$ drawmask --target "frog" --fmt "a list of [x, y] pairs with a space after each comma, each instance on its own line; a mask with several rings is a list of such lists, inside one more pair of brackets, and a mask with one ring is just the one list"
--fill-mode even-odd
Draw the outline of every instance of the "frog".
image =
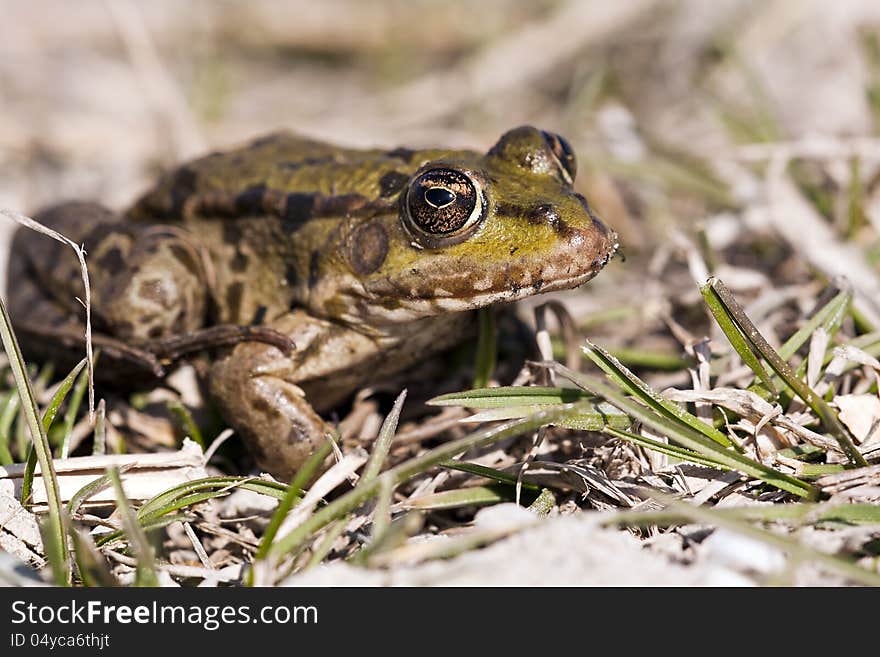
[[[67, 201], [40, 211], [34, 218], [84, 247], [88, 254], [93, 331], [121, 345], [148, 351], [151, 344], [220, 327], [267, 330], [287, 343], [262, 336], [221, 345], [213, 352], [205, 374], [207, 390], [223, 418], [245, 440], [261, 469], [288, 480], [334, 431], [326, 415], [362, 387], [386, 379], [454, 346], [473, 333], [475, 310], [579, 286], [593, 278], [618, 251], [618, 238], [574, 187], [578, 158], [562, 135], [523, 125], [506, 132], [487, 150], [431, 148], [356, 149], [343, 147], [280, 130], [233, 148], [208, 154], [169, 171], [129, 207], [118, 213], [92, 201]], [[12, 321], [38, 345], [82, 324], [83, 287], [79, 266], [70, 249], [35, 232], [20, 230], [14, 239], [9, 268], [9, 304]], [[114, 366], [124, 379], [126, 359]]]

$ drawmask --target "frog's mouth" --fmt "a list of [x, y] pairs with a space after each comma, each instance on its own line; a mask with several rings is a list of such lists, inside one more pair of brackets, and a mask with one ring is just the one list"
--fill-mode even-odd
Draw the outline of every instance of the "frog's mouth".
[[586, 271], [581, 269], [575, 274], [557, 274], [559, 267], [547, 266], [537, 276], [529, 277], [527, 273], [524, 280], [521, 284], [514, 280], [498, 288], [491, 288], [484, 291], [479, 290], [482, 281], [475, 281], [470, 295], [455, 298], [438, 296], [433, 297], [430, 301], [444, 305], [446, 301], [451, 302], [447, 311], [451, 311], [456, 304], [462, 304], [461, 310], [474, 309], [498, 303], [514, 302], [534, 295], [577, 288], [588, 282], [599, 273], [617, 252], [619, 244], [615, 233], [608, 247], [600, 257], [593, 259]]
[[604, 247], [589, 263], [569, 254], [565, 257], [548, 258], [540, 264], [524, 262], [517, 266], [511, 265], [485, 276], [469, 273], [477, 269], [447, 264], [443, 273], [421, 271], [406, 281], [391, 281], [387, 279], [367, 290], [371, 298], [370, 306], [374, 306], [375, 320], [392, 323], [408, 321], [416, 318], [477, 309], [498, 303], [509, 303], [538, 294], [575, 288], [587, 282], [597, 275], [617, 252], [619, 245], [616, 234], [609, 231]]

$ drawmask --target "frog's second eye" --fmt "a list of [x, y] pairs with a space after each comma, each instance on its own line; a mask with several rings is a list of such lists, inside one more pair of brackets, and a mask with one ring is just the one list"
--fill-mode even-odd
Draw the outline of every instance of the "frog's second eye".
[[405, 202], [405, 214], [409, 230], [417, 240], [430, 248], [453, 243], [477, 224], [482, 214], [483, 204], [481, 192], [477, 183], [465, 173], [452, 169], [433, 169], [423, 173], [414, 179], [407, 192]]
[[566, 139], [557, 134], [549, 132], [542, 131], [542, 135], [561, 168], [563, 174], [567, 179], [567, 181], [570, 185], [576, 176], [577, 168], [577, 162], [576, 157], [570, 145]]

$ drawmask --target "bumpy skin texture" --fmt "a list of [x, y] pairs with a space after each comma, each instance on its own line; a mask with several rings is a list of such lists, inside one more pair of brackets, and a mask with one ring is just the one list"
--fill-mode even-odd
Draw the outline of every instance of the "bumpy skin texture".
[[[279, 132], [238, 149], [201, 158], [165, 176], [121, 218], [94, 204], [67, 204], [44, 211], [37, 218], [87, 246], [93, 287], [93, 311], [97, 330], [137, 344], [218, 324], [263, 324], [291, 336], [297, 348], [288, 356], [269, 344], [248, 341], [220, 353], [208, 373], [211, 391], [227, 421], [246, 438], [262, 467], [279, 476], [290, 477], [329, 430], [318, 413], [333, 407], [358, 387], [393, 374], [467, 336], [471, 309], [583, 284], [604, 266], [617, 248], [617, 237], [592, 213], [585, 199], [571, 189], [577, 162], [562, 138], [527, 126], [508, 131], [487, 153], [441, 150], [349, 150]], [[48, 316], [47, 328], [67, 327], [78, 322], [79, 275], [75, 260], [49, 240], [31, 233], [17, 234], [10, 265], [10, 300], [13, 320], [27, 327], [28, 337], [40, 341], [35, 326]]]

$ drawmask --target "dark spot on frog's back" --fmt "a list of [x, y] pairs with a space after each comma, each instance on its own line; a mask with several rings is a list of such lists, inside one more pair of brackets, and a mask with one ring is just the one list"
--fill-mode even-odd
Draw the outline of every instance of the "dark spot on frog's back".
[[162, 211], [177, 216], [181, 215], [186, 201], [194, 194], [197, 186], [198, 179], [197, 172], [190, 165], [185, 165], [176, 170], [171, 176], [167, 201], [158, 203], [164, 207], [158, 208]]
[[233, 221], [226, 221], [222, 223], [222, 235], [224, 243], [231, 245], [237, 245], [241, 242], [243, 237], [242, 232], [242, 227], [237, 223]]
[[317, 284], [319, 276], [319, 267], [320, 251], [312, 251], [310, 255], [309, 266], [308, 286], [310, 289], [315, 287]]
[[121, 250], [116, 247], [111, 247], [96, 261], [99, 268], [112, 275], [118, 274], [124, 268], [125, 264]]
[[230, 284], [226, 291], [226, 300], [227, 310], [230, 316], [236, 318], [238, 317], [240, 313], [244, 289], [243, 283], [239, 281]]
[[292, 264], [287, 264], [285, 271], [285, 280], [288, 285], [292, 287], [296, 286], [299, 280], [299, 276], [296, 267]]
[[246, 271], [249, 261], [248, 257], [240, 250], [236, 250], [235, 254], [229, 263], [230, 270], [234, 272], [241, 273]]
[[312, 217], [316, 199], [316, 194], [290, 193], [286, 198], [282, 215], [282, 220], [284, 228], [286, 232], [293, 232]]
[[389, 247], [389, 240], [385, 228], [377, 220], [358, 226], [352, 233], [348, 241], [349, 261], [354, 272], [362, 277], [368, 275], [379, 269], [385, 260]]
[[380, 189], [380, 195], [384, 198], [392, 196], [400, 192], [409, 180], [409, 176], [398, 171], [390, 171], [382, 176], [379, 181]]

